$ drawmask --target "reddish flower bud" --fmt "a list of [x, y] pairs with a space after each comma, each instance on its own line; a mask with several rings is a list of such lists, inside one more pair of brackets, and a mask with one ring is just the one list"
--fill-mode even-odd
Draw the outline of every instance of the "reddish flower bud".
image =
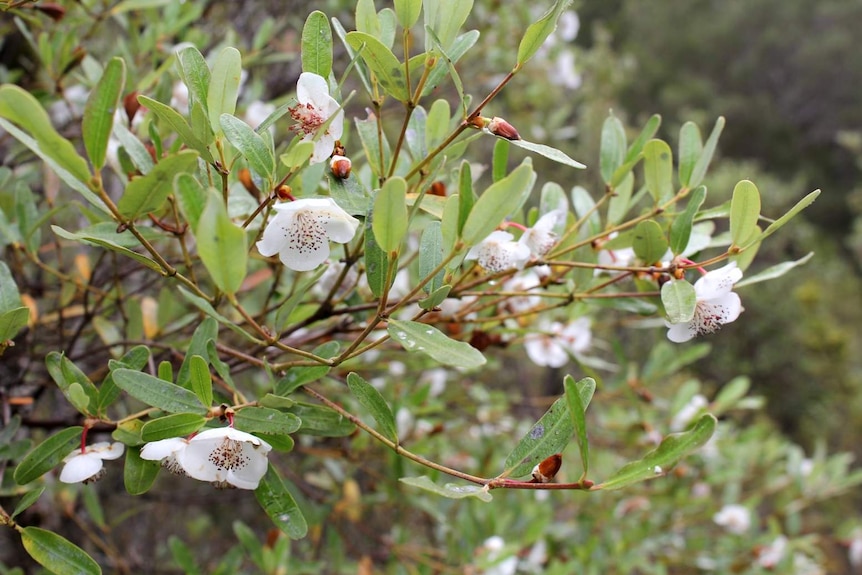
[[548, 457], [534, 467], [532, 471], [532, 483], [548, 483], [552, 481], [561, 467], [562, 459], [561, 454], [555, 454]]
[[276, 190], [276, 196], [281, 200], [292, 200], [296, 199], [292, 195], [292, 190], [290, 186], [286, 185], [280, 185]]
[[494, 116], [488, 124], [487, 128], [492, 134], [511, 140], [520, 140], [521, 138], [516, 129], [504, 119]]
[[432, 183], [427, 193], [435, 196], [446, 197], [446, 187], [443, 182], [438, 180]]
[[45, 2], [32, 7], [46, 15], [56, 22], [62, 20], [66, 13], [66, 9], [58, 4], [51, 2]]
[[141, 106], [137, 98], [139, 93], [136, 90], [126, 95], [123, 99], [123, 104], [130, 127], [135, 117]]
[[343, 179], [347, 179], [350, 174], [352, 165], [350, 159], [341, 155], [334, 155], [330, 161], [330, 166], [332, 173], [336, 178]]

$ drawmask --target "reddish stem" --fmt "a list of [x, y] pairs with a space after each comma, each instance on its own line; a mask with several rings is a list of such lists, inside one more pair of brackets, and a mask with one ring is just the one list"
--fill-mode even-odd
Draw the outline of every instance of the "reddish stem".
[[89, 427], [85, 426], [83, 429], [81, 439], [81, 453], [84, 454], [86, 453], [86, 440], [89, 428]]
[[503, 222], [500, 227], [504, 229], [509, 227], [513, 227], [522, 231], [527, 231], [527, 227], [522, 224], [514, 222]]

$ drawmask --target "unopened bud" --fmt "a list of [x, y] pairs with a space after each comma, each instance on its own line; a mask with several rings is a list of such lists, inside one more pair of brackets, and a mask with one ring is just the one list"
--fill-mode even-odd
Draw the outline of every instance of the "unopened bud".
[[532, 483], [548, 483], [552, 481], [561, 467], [562, 459], [561, 454], [555, 454], [548, 457], [534, 467], [532, 471]]
[[293, 200], [292, 191], [291, 187], [287, 185], [280, 185], [276, 190], [276, 196], [281, 200]]
[[62, 20], [66, 13], [66, 9], [58, 4], [51, 2], [45, 2], [33, 6], [34, 9], [39, 11], [46, 15], [56, 22]]
[[521, 138], [516, 129], [504, 119], [494, 116], [488, 124], [487, 128], [492, 134], [511, 140], [520, 140]]
[[434, 196], [446, 197], [446, 188], [445, 184], [441, 181], [437, 180], [432, 183], [427, 193]]
[[138, 91], [133, 91], [126, 95], [123, 100], [123, 104], [130, 127], [135, 116], [141, 107], [141, 105], [138, 100]]
[[332, 173], [336, 178], [343, 179], [347, 179], [350, 174], [352, 165], [350, 159], [341, 155], [335, 155], [331, 158], [330, 165]]

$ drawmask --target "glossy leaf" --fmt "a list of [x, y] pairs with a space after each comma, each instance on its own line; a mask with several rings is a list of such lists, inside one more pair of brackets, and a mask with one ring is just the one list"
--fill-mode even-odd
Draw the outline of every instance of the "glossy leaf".
[[157, 418], [146, 422], [141, 429], [141, 438], [146, 442], [152, 442], [170, 438], [187, 436], [198, 431], [206, 424], [207, 420], [204, 416], [191, 413], [177, 413]]
[[[442, 263], [444, 255], [443, 240], [441, 228], [441, 223], [436, 221], [430, 223], [424, 230], [420, 240], [419, 255], [419, 270], [420, 278], [424, 279], [436, 269]], [[423, 286], [425, 292], [430, 293], [438, 289], [443, 285], [444, 277], [444, 273], [442, 268], [432, 279]]]
[[211, 191], [195, 232], [199, 254], [213, 281], [224, 293], [233, 294], [240, 288], [247, 271], [247, 238], [244, 230], [232, 222], [228, 215], [223, 201], [219, 194]]
[[154, 167], [147, 175], [131, 180], [126, 187], [125, 191], [117, 205], [120, 214], [129, 220], [135, 220], [141, 216], [159, 209], [173, 190], [173, 184], [174, 178], [177, 174], [190, 172], [197, 168], [198, 153], [190, 150], [185, 150], [162, 159]]
[[280, 530], [293, 539], [302, 539], [307, 533], [308, 527], [305, 519], [291, 494], [287, 489], [274, 466], [270, 463], [266, 473], [255, 491], [255, 496], [258, 502], [276, 526]]
[[623, 165], [626, 154], [626, 148], [627, 142], [625, 130], [621, 121], [611, 113], [604, 121], [601, 134], [600, 147], [600, 169], [602, 177], [606, 184], [610, 184], [614, 174], [619, 167]]
[[258, 133], [243, 121], [229, 114], [223, 114], [220, 118], [220, 124], [226, 137], [231, 144], [237, 148], [246, 159], [250, 168], [263, 178], [272, 181], [275, 169], [275, 159], [269, 146]]
[[190, 148], [197, 151], [207, 163], [214, 163], [214, 159], [208, 149], [206, 141], [195, 134], [184, 117], [170, 107], [162, 103], [142, 95], [140, 95], [137, 100], [158, 118], [167, 124], [178, 136], [180, 140]]
[[407, 102], [410, 97], [407, 90], [406, 80], [404, 74], [404, 66], [395, 56], [390, 49], [374, 36], [364, 32], [355, 31], [347, 33], [346, 39], [352, 48], [358, 52], [387, 94], [402, 102]]
[[38, 563], [56, 575], [100, 575], [102, 571], [98, 564], [84, 551], [63, 537], [53, 532], [33, 526], [25, 527], [19, 531], [23, 545], [28, 554]]
[[718, 140], [725, 124], [725, 118], [719, 116], [710, 135], [705, 143], [698, 159], [694, 166], [688, 183], [689, 187], [695, 187], [701, 183], [705, 175], [714, 154]]
[[487, 503], [492, 500], [492, 496], [490, 492], [481, 486], [472, 484], [463, 484], [447, 483], [441, 486], [435, 483], [427, 476], [420, 476], [418, 477], [403, 477], [398, 480], [405, 484], [425, 490], [446, 498], [453, 499], [475, 498]]
[[620, 469], [604, 482], [594, 488], [596, 489], [613, 490], [622, 488], [632, 484], [659, 476], [666, 472], [682, 458], [708, 441], [714, 432], [717, 421], [713, 415], [705, 414], [700, 417], [692, 428], [687, 431], [668, 435], [655, 450], [651, 451], [640, 460], [628, 463]]
[[378, 390], [372, 386], [355, 372], [351, 372], [347, 377], [347, 384], [350, 391], [363, 407], [370, 412], [372, 416], [378, 424], [379, 429], [384, 436], [393, 441], [397, 441], [397, 434], [395, 418], [391, 409], [384, 398]]
[[213, 66], [209, 88], [207, 95], [206, 106], [213, 132], [217, 134], [221, 131], [220, 117], [224, 114], [234, 115], [236, 107], [237, 97], [241, 80], [241, 56], [239, 51], [232, 47], [225, 47], [219, 54]]
[[476, 245], [496, 229], [503, 220], [521, 206], [531, 191], [535, 179], [531, 164], [523, 163], [506, 177], [488, 187], [476, 202], [463, 227], [462, 236], [463, 241], [469, 246]]
[[301, 41], [301, 53], [302, 71], [316, 74], [324, 78], [328, 78], [332, 70], [333, 54], [333, 47], [332, 34], [327, 17], [323, 12], [315, 10], [309, 14], [303, 27]]
[[702, 205], [708, 192], [704, 186], [699, 186], [691, 192], [691, 193], [685, 210], [675, 218], [670, 228], [670, 248], [674, 255], [678, 255], [684, 252], [689, 243], [694, 219], [698, 211]]
[[[535, 465], [551, 455], [562, 452], [565, 447], [571, 440], [574, 429], [573, 419], [569, 412], [569, 400], [564, 396], [557, 399], [551, 406], [521, 439], [518, 444], [507, 457], [504, 466], [505, 470], [501, 476], [521, 477], [529, 474]], [[576, 383], [583, 408], [587, 409], [595, 390], [595, 382], [589, 377]]]
[[408, 221], [408, 212], [406, 204], [406, 197], [407, 183], [403, 178], [395, 177], [388, 179], [380, 190], [376, 193], [374, 203], [374, 215], [372, 225], [374, 236], [381, 249], [387, 252], [398, 252], [402, 241], [407, 231]]
[[436, 328], [430, 325], [412, 321], [390, 319], [388, 323], [388, 331], [393, 340], [398, 342], [408, 351], [413, 352], [418, 351], [426, 354], [441, 364], [468, 369], [477, 367], [486, 363], [485, 357], [476, 349], [467, 343], [451, 339]]
[[26, 326], [30, 315], [30, 310], [26, 307], [19, 307], [8, 311], [0, 313], [0, 347], [5, 341], [14, 339], [23, 327]]
[[86, 150], [95, 171], [100, 170], [105, 164], [107, 148], [113, 125], [115, 112], [124, 86], [126, 69], [124, 61], [118, 57], [114, 57], [109, 61], [99, 81], [90, 94], [85, 107], [82, 123], [82, 135]]
[[203, 415], [207, 414], [207, 409], [191, 391], [174, 384], [141, 372], [127, 369], [118, 369], [113, 372], [113, 377], [116, 385], [137, 399], [149, 405], [171, 413], [189, 413]]
[[575, 168], [584, 170], [587, 166], [575, 160], [560, 150], [543, 144], [530, 142], [522, 138], [517, 140], [507, 140], [513, 145], [538, 154], [555, 162]]
[[190, 388], [200, 400], [203, 405], [208, 406], [212, 404], [213, 396], [212, 379], [207, 361], [201, 355], [192, 355], [189, 361]]
[[421, 12], [422, 6], [422, 0], [394, 0], [394, 9], [400, 26], [406, 30], [411, 28], [417, 22]]
[[429, 294], [427, 298], [422, 299], [417, 302], [420, 308], [427, 310], [432, 310], [441, 305], [443, 301], [447, 298], [452, 286], [450, 285], [443, 285]]
[[[459, 90], [458, 86], [461, 82], [455, 65], [466, 52], [475, 45], [480, 35], [479, 30], [471, 30], [456, 37], [455, 41], [444, 52], [444, 56], [438, 60], [435, 66], [429, 74], [422, 92], [422, 97], [426, 97], [432, 94], [446, 76], [447, 72], [456, 86], [459, 96], [463, 94], [463, 85]], [[435, 42], [439, 44], [439, 38], [435, 38]], [[462, 107], [466, 104], [466, 100], [462, 102]]]
[[294, 413], [286, 413], [266, 407], [247, 407], [236, 411], [235, 418], [235, 424], [237, 428], [250, 433], [258, 433], [280, 435], [287, 435], [295, 432], [301, 427], [301, 420]]
[[[570, 417], [578, 447], [583, 469], [581, 480], [585, 479], [589, 470], [589, 445], [586, 427], [585, 413], [588, 404], [595, 390], [596, 384], [592, 378], [585, 378], [577, 382], [568, 374], [564, 379], [564, 389]], [[583, 400], [588, 396], [586, 404]]]
[[13, 478], [18, 485], [24, 485], [37, 479], [60, 464], [60, 463], [76, 446], [80, 445], [80, 439], [83, 428], [79, 426], [73, 426], [62, 430], [51, 436], [30, 451], [18, 465], [14, 471]]
[[31, 506], [36, 502], [47, 487], [47, 485], [43, 485], [35, 489], [26, 492], [16, 506], [10, 517], [13, 519]]
[[694, 287], [688, 282], [682, 279], [672, 279], [664, 284], [661, 289], [661, 297], [665, 310], [668, 321], [673, 324], [686, 323], [690, 322], [694, 316], [696, 304], [696, 295]]
[[664, 202], [673, 195], [673, 184], [672, 180], [673, 174], [672, 153], [668, 144], [662, 140], [654, 139], [646, 143], [643, 150], [644, 158], [644, 173], [646, 186], [656, 203]]
[[679, 140], [678, 161], [678, 175], [681, 187], [689, 187], [693, 171], [698, 159], [702, 153], [703, 147], [702, 139], [698, 126], [692, 122], [687, 122], [681, 127]]
[[636, 255], [646, 264], [652, 264], [658, 262], [666, 253], [668, 246], [664, 233], [660, 225], [656, 222], [652, 220], [646, 220], [639, 223], [634, 230], [632, 246]]
[[571, 0], [556, 0], [554, 4], [545, 15], [528, 27], [519, 45], [517, 56], [517, 65], [522, 65], [535, 55], [545, 41], [556, 28], [560, 14], [571, 4]]
[[732, 195], [730, 213], [730, 234], [732, 243], [735, 247], [744, 245], [753, 238], [757, 231], [757, 223], [760, 216], [761, 201], [759, 192], [755, 184], [748, 180], [742, 180], [735, 185]]

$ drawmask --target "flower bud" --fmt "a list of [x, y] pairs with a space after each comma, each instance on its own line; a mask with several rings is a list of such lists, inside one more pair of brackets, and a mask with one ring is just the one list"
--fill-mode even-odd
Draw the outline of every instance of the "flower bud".
[[488, 124], [487, 128], [492, 134], [511, 140], [520, 140], [521, 138], [516, 129], [504, 119], [494, 116]]
[[293, 200], [292, 191], [291, 187], [287, 185], [280, 185], [276, 190], [276, 195], [280, 200], [284, 201], [289, 200]]
[[555, 454], [548, 457], [534, 467], [532, 471], [532, 483], [548, 483], [552, 481], [558, 472], [561, 466], [562, 460], [561, 454]]
[[336, 178], [342, 179], [346, 179], [349, 177], [351, 170], [351, 162], [349, 158], [341, 155], [335, 155], [331, 157], [330, 166], [332, 173]]
[[33, 6], [33, 9], [38, 10], [49, 17], [56, 22], [62, 20], [66, 13], [66, 9], [58, 4], [51, 2], [45, 2]]
[[137, 98], [139, 93], [136, 90], [126, 95], [123, 99], [123, 104], [130, 127], [131, 126], [135, 116], [141, 107], [141, 106]]
[[442, 197], [446, 197], [446, 186], [443, 182], [438, 180], [433, 182], [430, 187], [427, 193], [431, 195]]

